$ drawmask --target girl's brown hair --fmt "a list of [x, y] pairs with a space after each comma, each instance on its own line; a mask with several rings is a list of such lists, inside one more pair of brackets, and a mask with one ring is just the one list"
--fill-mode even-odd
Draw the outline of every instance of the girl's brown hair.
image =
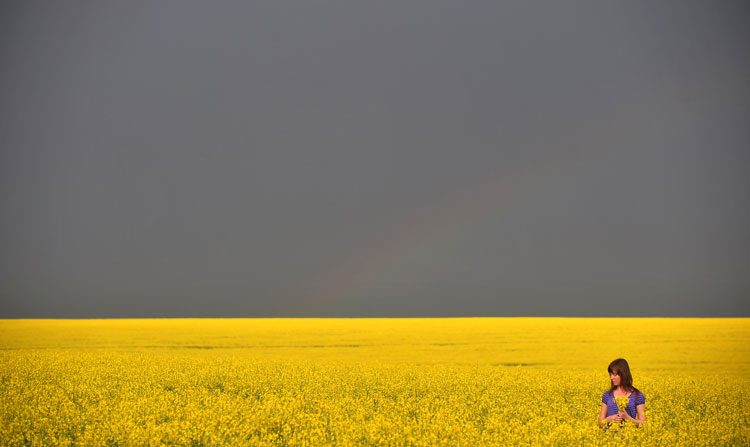
[[[626, 360], [622, 358], [618, 358], [611, 362], [608, 367], [608, 371], [610, 374], [615, 373], [620, 376], [620, 384], [626, 391], [640, 393], [640, 391], [632, 385], [633, 381], [629, 366]], [[609, 393], [613, 395], [614, 391], [617, 387], [612, 383]]]

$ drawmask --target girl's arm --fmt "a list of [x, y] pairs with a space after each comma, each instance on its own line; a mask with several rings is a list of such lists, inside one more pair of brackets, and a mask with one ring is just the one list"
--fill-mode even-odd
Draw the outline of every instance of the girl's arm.
[[634, 422], [638, 425], [640, 425], [646, 421], [645, 408], [645, 404], [641, 404], [637, 405], [637, 417]]
[[606, 418], [606, 414], [608, 409], [606, 404], [602, 403], [602, 407], [598, 418], [598, 422], [600, 426], [604, 425], [607, 421], [614, 420], [617, 418], [617, 415], [613, 415]]
[[628, 413], [624, 411], [622, 412], [625, 418], [632, 421], [637, 425], [640, 425], [645, 422], [646, 418], [645, 413], [645, 404], [640, 404], [636, 406], [637, 412], [636, 418], [630, 417]]

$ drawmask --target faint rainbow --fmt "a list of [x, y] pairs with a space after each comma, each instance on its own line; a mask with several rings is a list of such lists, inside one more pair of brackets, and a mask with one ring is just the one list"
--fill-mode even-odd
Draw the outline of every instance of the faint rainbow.
[[385, 238], [371, 242], [342, 261], [320, 278], [318, 283], [311, 285], [311, 292], [301, 301], [306, 309], [326, 308], [356, 295], [357, 291], [383, 277], [406, 255], [449, 238], [459, 230], [471, 227], [500, 206], [510, 206], [512, 201], [523, 198], [540, 185], [539, 180], [558, 169], [551, 160], [511, 173], [489, 178], [458, 191], [442, 202], [412, 214]]
[[[386, 275], [403, 257], [422, 248], [448, 239], [469, 229], [500, 207], [510, 207], [515, 200], [533, 200], [533, 193], [555, 179], [562, 177], [583, 158], [605, 157], [619, 150], [622, 144], [630, 140], [635, 129], [631, 126], [632, 116], [638, 116], [640, 121], [649, 120], [649, 113], [673, 106], [675, 115], [685, 111], [678, 106], [685, 95], [677, 84], [668, 89], [663, 89], [657, 94], [634, 95], [619, 103], [607, 120], [593, 119], [589, 116], [571, 116], [567, 123], [557, 122], [556, 136], [534, 136], [523, 147], [536, 147], [553, 144], [560, 149], [559, 155], [546, 157], [539, 160], [529, 160], [520, 168], [508, 173], [492, 172], [479, 180], [464, 186], [442, 201], [412, 214], [384, 238], [370, 242], [350, 254], [308, 286], [305, 294], [300, 297], [298, 310], [303, 314], [307, 311], [318, 312], [357, 295], [358, 291], [364, 289]], [[590, 134], [602, 134], [596, 141], [604, 141], [608, 138], [618, 140], [618, 144], [611, 147], [590, 146]], [[710, 97], [711, 89], [692, 88], [694, 99], [700, 94], [702, 100]]]

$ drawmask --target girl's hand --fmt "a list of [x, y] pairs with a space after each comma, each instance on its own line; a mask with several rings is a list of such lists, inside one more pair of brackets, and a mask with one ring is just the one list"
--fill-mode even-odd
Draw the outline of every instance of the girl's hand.
[[618, 412], [618, 416], [623, 420], [628, 420], [632, 419], [627, 412], [623, 410], [619, 410]]
[[616, 414], [606, 418], [606, 420], [610, 421], [611, 422], [622, 422], [622, 417], [620, 414]]

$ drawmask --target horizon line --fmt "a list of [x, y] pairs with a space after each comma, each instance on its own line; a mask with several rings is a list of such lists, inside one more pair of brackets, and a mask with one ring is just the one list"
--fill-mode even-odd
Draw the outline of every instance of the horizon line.
[[624, 318], [663, 318], [684, 319], [717, 318], [728, 319], [745, 319], [750, 318], [748, 315], [729, 316], [723, 315], [680, 316], [668, 315], [618, 316], [604, 315], [599, 316], [545, 315], [471, 315], [461, 316], [457, 315], [435, 316], [374, 316], [370, 315], [352, 316], [280, 316], [273, 316], [147, 316], [136, 316], [120, 317], [116, 316], [102, 317], [0, 317], [0, 321], [9, 320], [107, 320], [184, 319], [304, 319], [310, 320], [315, 319], [464, 319], [468, 318], [477, 319], [504, 318], [541, 318], [558, 319], [567, 318], [571, 319]]

